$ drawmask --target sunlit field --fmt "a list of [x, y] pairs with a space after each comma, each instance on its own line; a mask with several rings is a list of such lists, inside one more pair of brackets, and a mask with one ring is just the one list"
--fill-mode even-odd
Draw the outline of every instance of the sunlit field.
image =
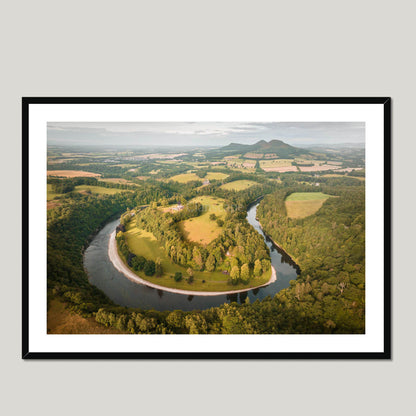
[[321, 192], [300, 192], [298, 193], [293, 193], [287, 197], [285, 201], [287, 216], [291, 218], [304, 218], [314, 214], [321, 208], [323, 204], [330, 196], [325, 194]]
[[197, 203], [198, 202], [202, 204], [204, 208], [203, 214], [197, 217], [191, 218], [180, 223], [180, 227], [185, 237], [190, 241], [205, 245], [209, 243], [220, 235], [222, 228], [218, 226], [216, 219], [210, 219], [210, 214], [215, 214], [216, 218], [225, 219], [225, 211], [223, 207], [224, 200], [214, 197], [206, 196], [202, 196], [193, 199], [189, 202]]
[[220, 187], [223, 189], [228, 190], [241, 191], [250, 188], [250, 187], [258, 184], [257, 182], [249, 180], [236, 180], [238, 181], [233, 181], [225, 184]]

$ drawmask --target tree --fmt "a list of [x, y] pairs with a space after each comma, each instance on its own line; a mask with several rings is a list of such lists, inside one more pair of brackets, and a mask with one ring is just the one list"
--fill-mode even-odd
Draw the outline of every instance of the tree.
[[255, 164], [255, 168], [257, 173], [260, 173], [264, 170], [262, 170], [258, 159]]
[[185, 320], [185, 325], [189, 332], [189, 334], [206, 334], [207, 332], [207, 323], [204, 317], [200, 314], [195, 312], [196, 313], [186, 315]]
[[329, 285], [325, 282], [324, 282], [321, 288], [322, 293], [325, 295], [329, 293], [330, 289]]
[[153, 276], [155, 273], [155, 262], [152, 260], [147, 260], [144, 266], [144, 271], [146, 276]]
[[258, 277], [262, 274], [262, 268], [261, 261], [257, 259], [255, 262], [254, 269], [254, 275]]
[[127, 328], [128, 332], [132, 333], [133, 335], [135, 332], [135, 323], [133, 319], [131, 318], [130, 318], [127, 324]]
[[216, 221], [218, 226], [221, 227], [224, 225], [224, 221], [220, 218], [219, 217]]
[[132, 265], [133, 269], [137, 271], [138, 269], [139, 271], [143, 270], [146, 260], [143, 256], [137, 256], [132, 259]]
[[270, 269], [271, 265], [270, 260], [262, 259], [261, 262], [262, 267], [263, 271], [264, 272], [268, 271]]
[[242, 265], [241, 270], [241, 279], [245, 282], [247, 282], [248, 281], [250, 277], [250, 273], [248, 264], [246, 263]]
[[132, 261], [136, 256], [136, 255], [130, 252], [128, 252], [127, 259], [127, 263], [131, 268], [132, 266]]
[[190, 268], [187, 269], [188, 279], [188, 283], [192, 283], [194, 279], [194, 274], [192, 269]]
[[183, 317], [184, 313], [180, 310], [176, 310], [172, 312], [166, 317], [166, 322], [171, 326], [177, 328], [179, 328], [183, 326]]
[[193, 260], [198, 270], [203, 270], [204, 266], [204, 264], [200, 250], [196, 247], [194, 247], [193, 252]]
[[233, 284], [237, 284], [240, 277], [240, 271], [238, 266], [233, 266], [230, 275]]
[[347, 283], [343, 281], [342, 281], [338, 284], [338, 288], [340, 291], [341, 297], [344, 291], [347, 286]]
[[237, 257], [234, 256], [229, 259], [232, 269], [235, 266], [239, 266], [239, 261]]
[[214, 254], [210, 254], [208, 257], [208, 258], [205, 265], [206, 269], [206, 270], [211, 272], [215, 270], [215, 265], [216, 261], [214, 256], [212, 255]]
[[121, 331], [125, 331], [127, 328], [128, 316], [124, 314], [119, 316], [116, 323], [116, 327]]
[[141, 320], [139, 328], [141, 332], [145, 332], [144, 333], [152, 331], [157, 325], [157, 321], [155, 318], [151, 317], [146, 317]]
[[179, 282], [182, 278], [182, 273], [180, 272], [176, 272], [174, 276], [174, 280], [177, 282]]
[[162, 276], [163, 272], [163, 268], [162, 267], [160, 258], [157, 258], [155, 264], [155, 275], [159, 277]]

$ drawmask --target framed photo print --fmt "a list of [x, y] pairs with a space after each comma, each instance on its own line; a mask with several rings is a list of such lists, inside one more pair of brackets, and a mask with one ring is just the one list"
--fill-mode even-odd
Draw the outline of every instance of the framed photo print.
[[391, 223], [390, 98], [37, 98], [22, 99], [23, 137], [23, 307], [22, 358], [308, 358], [391, 359], [390, 248]]

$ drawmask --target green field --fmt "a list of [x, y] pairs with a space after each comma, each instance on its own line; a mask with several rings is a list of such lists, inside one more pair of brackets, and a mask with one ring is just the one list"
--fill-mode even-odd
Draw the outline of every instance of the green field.
[[123, 332], [115, 328], [108, 328], [101, 325], [96, 322], [94, 317], [84, 318], [69, 309], [69, 305], [57, 299], [54, 299], [48, 303], [47, 320], [47, 333], [50, 334], [119, 334]]
[[182, 183], [187, 183], [193, 181], [203, 181], [208, 179], [209, 180], [221, 180], [227, 178], [229, 175], [223, 173], [217, 172], [208, 172], [204, 178], [200, 178], [196, 173], [188, 173], [176, 175], [168, 179]]
[[266, 168], [283, 167], [292, 166], [293, 159], [276, 159], [272, 160], [263, 160], [259, 162], [261, 168]]
[[[92, 194], [98, 195], [103, 194], [108, 195], [112, 195], [116, 194], [120, 192], [130, 192], [127, 190], [112, 188], [108, 188], [99, 186], [85, 185], [79, 185], [74, 188], [74, 191], [86, 194], [85, 193], [90, 190]], [[57, 197], [64, 195], [60, 193], [52, 192], [52, 185], [47, 183], [47, 201], [50, 201]]]
[[209, 218], [211, 214], [215, 214], [217, 218], [224, 219], [226, 214], [223, 205], [224, 201], [223, 199], [209, 196], [194, 197], [190, 202], [198, 203], [197, 202], [202, 204], [204, 208], [204, 212], [199, 216], [183, 221], [179, 224], [181, 230], [183, 234], [188, 240], [201, 244], [208, 244], [220, 235], [222, 231], [222, 228], [218, 226], [216, 220], [212, 220]]
[[245, 172], [253, 172], [255, 171], [254, 167], [255, 167], [256, 160], [252, 159], [242, 159], [237, 157], [233, 158], [229, 157], [227, 157], [222, 160], [227, 163], [227, 168], [238, 171]]
[[319, 200], [326, 199], [330, 197], [330, 195], [327, 195], [321, 192], [297, 192], [289, 195], [286, 199], [286, 201], [300, 201]]
[[351, 178], [356, 179], [361, 181], [365, 181], [365, 177], [361, 177], [349, 176], [345, 174], [324, 174], [326, 175], [322, 175], [322, 177], [326, 177], [341, 178]]
[[108, 178], [104, 179], [100, 179], [100, 181], [104, 182], [122, 184], [131, 185], [140, 186], [140, 185], [134, 182], [130, 181], [126, 179], [120, 178]]
[[347, 177], [346, 174], [342, 173], [344, 174], [328, 174], [320, 175], [323, 177], [331, 177], [342, 178]]
[[239, 180], [231, 182], [225, 184], [221, 186], [222, 189], [239, 191], [244, 190], [250, 188], [250, 187], [258, 184], [257, 182], [249, 180]]
[[224, 173], [218, 172], [208, 172], [204, 179], [213, 180], [222, 180], [228, 177], [229, 175]]
[[56, 197], [60, 196], [63, 194], [53, 192], [51, 184], [47, 184], [47, 201], [49, 201], [55, 198]]
[[[223, 291], [243, 289], [260, 285], [266, 283], [270, 278], [271, 271], [266, 272], [260, 277], [253, 279], [247, 284], [240, 283], [232, 286], [228, 284], [228, 275], [223, 274], [221, 271], [211, 272], [203, 271], [205, 272], [194, 271], [194, 281], [189, 284], [186, 280], [187, 275], [186, 268], [171, 262], [165, 251], [155, 238], [153, 234], [138, 228], [133, 221], [127, 227], [125, 234], [126, 242], [131, 252], [137, 255], [143, 256], [147, 259], [154, 261], [159, 258], [163, 269], [163, 275], [159, 277], [151, 276], [147, 276], [142, 272], [137, 272], [133, 270], [138, 276], [150, 282], [160, 285], [168, 287], [186, 290], [211, 291]], [[177, 272], [182, 272], [183, 278], [180, 282], [176, 282], [171, 276]]]
[[285, 201], [287, 216], [290, 218], [304, 218], [308, 216], [312, 215], [318, 211], [322, 206], [325, 201], [331, 196], [325, 194], [321, 192], [299, 192], [297, 193], [293, 193], [288, 196]]
[[89, 190], [90, 190], [92, 194], [97, 194], [101, 195], [102, 194], [109, 195], [113, 195], [122, 192], [132, 192], [130, 191], [121, 189], [111, 188], [102, 187], [98, 186], [84, 185], [80, 185], [75, 187], [75, 191], [77, 191], [81, 193], [85, 193]]
[[168, 179], [182, 183], [187, 183], [193, 181], [202, 181], [202, 179], [198, 177], [195, 173], [185, 173], [187, 174], [182, 174], [176, 175]]

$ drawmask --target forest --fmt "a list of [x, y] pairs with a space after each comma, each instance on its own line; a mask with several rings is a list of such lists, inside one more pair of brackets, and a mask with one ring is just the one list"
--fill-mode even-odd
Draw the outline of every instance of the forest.
[[302, 311], [302, 316], [317, 320], [324, 327], [331, 326], [335, 332], [363, 333], [365, 329], [365, 229], [365, 194], [363, 186], [322, 186], [322, 191], [336, 197], [328, 199], [316, 214], [303, 219], [291, 219], [286, 216], [284, 201], [287, 195], [299, 189], [293, 188], [283, 189], [265, 197], [258, 209], [257, 214], [264, 229], [277, 244], [286, 250], [300, 267], [302, 272], [296, 281], [292, 281], [290, 288], [276, 294], [275, 301], [286, 307], [294, 307]]
[[[311, 191], [311, 186], [305, 181], [294, 181], [282, 175], [281, 183], [265, 182], [240, 192], [226, 191], [214, 183], [198, 190], [191, 184], [150, 183], [133, 192], [100, 196], [78, 195], [67, 199], [65, 204], [48, 212], [48, 299], [56, 297], [65, 302], [71, 310], [84, 316], [93, 316], [98, 323], [116, 328], [127, 333], [214, 333], [363, 333], [365, 305], [364, 214], [364, 186], [357, 184], [357, 179], [341, 178], [322, 178], [321, 191], [334, 197], [327, 200], [316, 214], [307, 218], [294, 220], [286, 217], [285, 197], [293, 192]], [[88, 278], [83, 268], [82, 253], [95, 233], [110, 219], [136, 207], [150, 205], [147, 209], [139, 211], [134, 220], [158, 235], [164, 242], [172, 261], [200, 270], [228, 267], [224, 253], [231, 247], [243, 247], [236, 258], [240, 270], [246, 263], [253, 274], [258, 260], [270, 262], [267, 251], [263, 252], [263, 242], [259, 240], [260, 235], [245, 223], [245, 211], [250, 203], [264, 195], [257, 214], [265, 231], [292, 256], [300, 267], [301, 273], [289, 288], [261, 301], [228, 304], [200, 311], [159, 311], [117, 306], [101, 291], [88, 283]], [[186, 202], [198, 194], [215, 195], [226, 200], [227, 221], [223, 225], [224, 233], [212, 243], [209, 250], [198, 246], [198, 253], [192, 244], [181, 239], [175, 226], [178, 221], [199, 215], [201, 208], [196, 205], [181, 213], [171, 214], [158, 210], [158, 205], [179, 201]], [[144, 267], [143, 259], [136, 259], [137, 268]], [[149, 273], [156, 273], [157, 265], [149, 265]], [[245, 244], [252, 240], [254, 244]]]

